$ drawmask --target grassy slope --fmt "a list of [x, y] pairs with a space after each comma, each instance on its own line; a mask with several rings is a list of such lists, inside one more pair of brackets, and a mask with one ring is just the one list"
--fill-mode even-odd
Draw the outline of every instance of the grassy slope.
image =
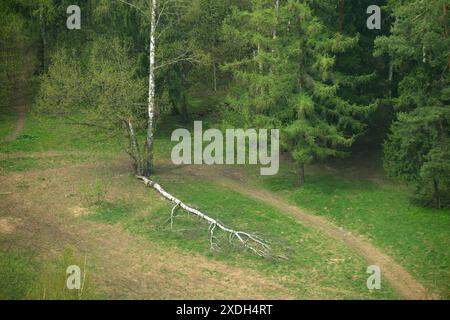
[[[359, 179], [339, 173], [326, 173], [322, 170], [309, 171], [307, 184], [302, 190], [294, 187], [294, 175], [288, 167], [283, 167], [279, 176], [259, 179], [258, 184], [285, 197], [292, 202], [317, 214], [326, 216], [339, 225], [367, 236], [407, 268], [429, 288], [437, 289], [444, 297], [449, 297], [449, 228], [450, 224], [449, 211], [437, 212], [433, 210], [413, 206], [409, 203], [407, 190], [389, 182], [378, 183], [364, 178]], [[358, 272], [357, 278], [365, 273], [361, 261], [343, 248], [335, 248], [325, 239], [298, 225], [292, 226], [292, 221], [281, 213], [232, 192], [193, 180], [189, 186], [182, 181], [160, 176], [160, 180], [169, 186], [171, 191], [214, 215], [221, 214], [222, 219], [243, 228], [251, 226], [258, 220], [258, 230], [283, 244], [306, 241], [306, 248], [319, 247], [322, 252], [311, 253], [301, 248], [288, 248], [294, 263], [266, 264], [239, 254], [232, 263], [246, 263], [257, 269], [277, 274], [293, 270], [300, 284], [297, 289], [299, 296], [304, 296], [307, 292], [319, 294], [312, 288], [301, 288], [307, 278], [305, 269], [317, 279], [328, 273], [331, 280], [323, 280], [324, 285], [341, 286], [350, 293], [348, 297], [358, 290], [363, 298], [368, 294], [358, 285], [347, 283], [348, 277]], [[7, 171], [19, 171], [66, 165], [67, 161], [87, 161], [93, 157], [107, 158], [115, 155], [120, 148], [119, 137], [112, 141], [98, 133], [93, 141], [92, 130], [85, 127], [67, 126], [63, 120], [54, 121], [46, 117], [31, 115], [27, 118], [25, 131], [15, 142], [0, 143], [0, 152], [9, 158], [0, 158], [0, 167]], [[113, 204], [109, 215], [98, 217], [108, 222], [115, 217], [133, 233], [146, 235], [150, 239], [177, 246], [210, 256], [205, 230], [194, 228], [191, 221], [177, 220], [177, 229], [187, 223], [189, 231], [179, 231], [173, 234], [157, 228], [167, 216], [169, 207], [165, 207], [144, 217], [128, 216], [117, 211], [117, 204]], [[171, 121], [168, 126], [160, 129], [157, 139], [157, 157], [167, 158], [170, 153], [170, 131], [177, 125]], [[65, 155], [31, 160], [25, 156], [7, 155], [18, 152], [55, 151], [80, 151], [88, 156]], [[324, 263], [332, 258], [334, 250], [349, 258], [349, 267]], [[12, 126], [10, 118], [0, 117], [0, 127]], [[383, 291], [373, 297], [392, 297], [390, 290]], [[268, 212], [272, 217], [261, 218], [259, 212]], [[282, 229], [290, 231], [280, 237], [276, 231]], [[213, 259], [226, 259], [220, 253], [213, 255]], [[242, 207], [248, 214], [241, 218]], [[146, 228], [142, 221], [150, 222]], [[273, 224], [267, 221], [281, 221]], [[194, 241], [185, 241], [191, 237]]]
[[5, 101], [2, 103], [0, 103], [0, 141], [9, 134], [11, 133], [15, 126], [16, 119], [16, 115], [15, 114], [10, 106], [9, 107], [10, 103], [9, 101]]
[[319, 166], [310, 168], [306, 185], [301, 189], [296, 187], [292, 168], [284, 166], [278, 176], [274, 177], [259, 178], [256, 183], [265, 188], [279, 194], [300, 207], [307, 209], [311, 212], [328, 218], [340, 226], [366, 236], [405, 267], [427, 287], [438, 292], [444, 298], [450, 297], [450, 232], [450, 210], [437, 210], [416, 206], [409, 200], [410, 190], [380, 176], [372, 177], [359, 176], [344, 170], [338, 171]]
[[16, 117], [12, 112], [2, 110], [0, 113], [0, 140], [7, 136], [13, 130], [15, 125]]
[[170, 204], [165, 204], [157, 210], [149, 213], [147, 204], [117, 202], [104, 204], [98, 208], [94, 208], [88, 219], [106, 223], [119, 223], [132, 233], [143, 237], [151, 242], [157, 242], [169, 248], [174, 246], [192, 253], [199, 253], [210, 258], [246, 268], [283, 279], [281, 284], [290, 289], [295, 297], [302, 299], [314, 298], [361, 299], [386, 299], [398, 297], [387, 284], [379, 291], [370, 292], [366, 287], [366, 266], [363, 260], [348, 249], [325, 236], [298, 224], [294, 219], [272, 208], [227, 189], [205, 182], [161, 174], [154, 177], [169, 189], [168, 190], [214, 217], [233, 227], [249, 231], [255, 231], [264, 238], [270, 240], [277, 255], [286, 255], [290, 259], [261, 259], [230, 244], [224, 236], [217, 232], [218, 242], [221, 250], [211, 252], [207, 231], [207, 225], [199, 225], [196, 218], [187, 216], [181, 211], [175, 219], [174, 228], [172, 232], [168, 220], [171, 208]]
[[[261, 260], [230, 246], [222, 239], [220, 252], [210, 253], [206, 226], [198, 226], [197, 222], [182, 216], [176, 219], [175, 232], [170, 232], [166, 221], [171, 208], [168, 203], [158, 210], [148, 213], [148, 203], [134, 203], [130, 212], [130, 204], [117, 199], [112, 203], [106, 203], [98, 209], [92, 219], [107, 223], [119, 223], [132, 233], [167, 246], [176, 246], [186, 251], [200, 253], [212, 259], [216, 259], [265, 273], [269, 276], [279, 276], [287, 278], [283, 284], [291, 289], [297, 298], [393, 298], [397, 297], [386, 284], [381, 291], [369, 292], [366, 287], [366, 265], [361, 259], [347, 249], [331, 240], [304, 227], [283, 213], [229, 190], [199, 181], [189, 181], [162, 174], [155, 178], [177, 195], [236, 228], [259, 232], [273, 241], [280, 254], [288, 255], [290, 260]], [[68, 163], [89, 161], [100, 154], [105, 159], [113, 157], [120, 148], [119, 139], [105, 145], [97, 135], [95, 141], [90, 137], [90, 128], [67, 126], [63, 120], [53, 121], [49, 118], [32, 115], [27, 118], [25, 131], [18, 140], [0, 145], [0, 151], [7, 155], [12, 153], [21, 152], [18, 157], [13, 154], [11, 158], [0, 160], [0, 164], [6, 171], [25, 171], [65, 165]], [[170, 136], [171, 128], [165, 127], [157, 137], [158, 155], [165, 157], [170, 153], [170, 142], [165, 137]], [[56, 156], [44, 156], [31, 159], [26, 155], [30, 152], [45, 152], [47, 151], [75, 152]], [[130, 177], [130, 184], [135, 180]]]
[[[7, 142], [0, 142], [0, 151], [3, 155], [0, 159], [0, 171], [23, 171], [33, 169], [43, 169], [62, 166], [94, 159], [107, 159], [112, 157], [120, 148], [120, 144], [107, 138], [106, 133], [97, 133], [95, 139], [92, 138], [94, 132], [92, 129], [69, 125], [63, 120], [58, 120], [32, 115], [28, 115], [26, 121], [26, 125], [24, 130], [15, 141]], [[31, 153], [44, 153], [41, 155], [38, 154], [31, 157]]]
[[36, 258], [32, 252], [13, 252], [0, 250], [0, 300], [6, 299], [11, 300], [36, 299], [69, 300], [83, 299], [84, 300], [101, 298], [101, 295], [97, 293], [91, 282], [89, 274], [84, 281], [83, 293], [79, 296], [79, 291], [66, 289], [66, 287], [61, 285], [65, 283], [67, 278], [66, 271], [67, 266], [76, 265], [83, 266], [83, 259], [75, 257], [71, 251], [67, 249], [60, 258], [49, 261], [43, 262]]

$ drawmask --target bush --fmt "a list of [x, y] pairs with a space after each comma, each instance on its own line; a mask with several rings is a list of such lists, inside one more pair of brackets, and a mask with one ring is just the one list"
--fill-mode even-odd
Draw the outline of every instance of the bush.
[[389, 176], [399, 178], [416, 187], [416, 197], [421, 203], [441, 208], [450, 205], [450, 115], [450, 111], [443, 107], [421, 107], [408, 114], [401, 114], [397, 122], [393, 125], [391, 134], [384, 145], [384, 166]]
[[101, 205], [105, 202], [108, 190], [108, 185], [106, 181], [96, 178], [94, 181], [82, 183], [80, 187], [80, 196], [83, 203], [88, 206], [97, 206]]

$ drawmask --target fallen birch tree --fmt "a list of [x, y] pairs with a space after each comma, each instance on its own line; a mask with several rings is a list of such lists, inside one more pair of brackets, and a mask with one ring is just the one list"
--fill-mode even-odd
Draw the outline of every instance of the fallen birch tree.
[[209, 224], [209, 233], [211, 249], [214, 245], [214, 231], [217, 229], [221, 230], [227, 234], [230, 244], [235, 238], [245, 248], [250, 250], [255, 254], [261, 257], [267, 257], [270, 255], [271, 249], [269, 245], [254, 235], [245, 232], [232, 229], [224, 225], [217, 220], [210, 217], [204, 213], [184, 203], [163, 189], [161, 185], [143, 176], [137, 176], [137, 178], [143, 181], [145, 185], [154, 189], [165, 198], [174, 204], [171, 214], [170, 220], [171, 222], [171, 228], [173, 225], [173, 221], [175, 210], [179, 207], [186, 211], [188, 214], [192, 214]]

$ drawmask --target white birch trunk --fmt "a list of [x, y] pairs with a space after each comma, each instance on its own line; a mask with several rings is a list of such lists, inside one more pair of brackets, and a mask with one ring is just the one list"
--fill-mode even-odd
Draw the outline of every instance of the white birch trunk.
[[[275, 7], [276, 17], [278, 20], [279, 10], [280, 5], [279, 0], [276, 0], [275, 3]], [[276, 25], [273, 31], [273, 39], [275, 40], [277, 37]]]
[[214, 248], [214, 231], [216, 228], [221, 230], [229, 235], [229, 241], [231, 242], [235, 237], [242, 246], [250, 250], [257, 255], [262, 257], [266, 257], [270, 255], [271, 250], [268, 244], [261, 240], [257, 237], [246, 232], [235, 230], [224, 225], [217, 220], [210, 217], [204, 213], [196, 209], [191, 207], [172, 195], [162, 188], [162, 186], [155, 182], [142, 176], [137, 176], [137, 178], [141, 180], [149, 187], [151, 187], [160, 193], [165, 198], [174, 204], [171, 214], [171, 228], [173, 224], [174, 211], [179, 207], [203, 220], [209, 225], [209, 229], [211, 248]]
[[151, 28], [150, 32], [149, 55], [149, 81], [148, 104], [148, 126], [146, 142], [146, 166], [144, 174], [146, 175], [150, 175], [153, 168], [153, 154], [154, 132], [154, 126], [155, 110], [156, 106], [155, 99], [156, 96], [155, 91], [155, 62], [156, 40], [156, 16], [157, 0], [152, 0], [151, 7]]
[[128, 154], [133, 158], [135, 171], [136, 174], [143, 174], [143, 167], [141, 154], [140, 152], [136, 134], [136, 133], [132, 122], [130, 118], [127, 122], [126, 120], [126, 125], [128, 129], [129, 139], [130, 144]]

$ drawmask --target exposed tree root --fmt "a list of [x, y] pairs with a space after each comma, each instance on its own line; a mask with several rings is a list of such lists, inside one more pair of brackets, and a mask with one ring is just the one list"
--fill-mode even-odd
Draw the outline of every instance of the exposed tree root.
[[143, 176], [137, 176], [137, 178], [141, 180], [149, 187], [151, 187], [160, 193], [164, 197], [175, 204], [171, 212], [171, 229], [173, 226], [173, 219], [175, 210], [180, 207], [190, 214], [193, 214], [205, 221], [209, 224], [209, 232], [211, 249], [215, 248], [214, 238], [215, 240], [214, 232], [216, 227], [229, 235], [229, 241], [231, 242], [235, 239], [237, 239], [241, 245], [250, 250], [255, 254], [262, 257], [269, 257], [271, 249], [268, 244], [254, 235], [242, 231], [238, 231], [227, 227], [217, 220], [212, 218], [198, 210], [187, 205], [166, 191], [157, 183]]

